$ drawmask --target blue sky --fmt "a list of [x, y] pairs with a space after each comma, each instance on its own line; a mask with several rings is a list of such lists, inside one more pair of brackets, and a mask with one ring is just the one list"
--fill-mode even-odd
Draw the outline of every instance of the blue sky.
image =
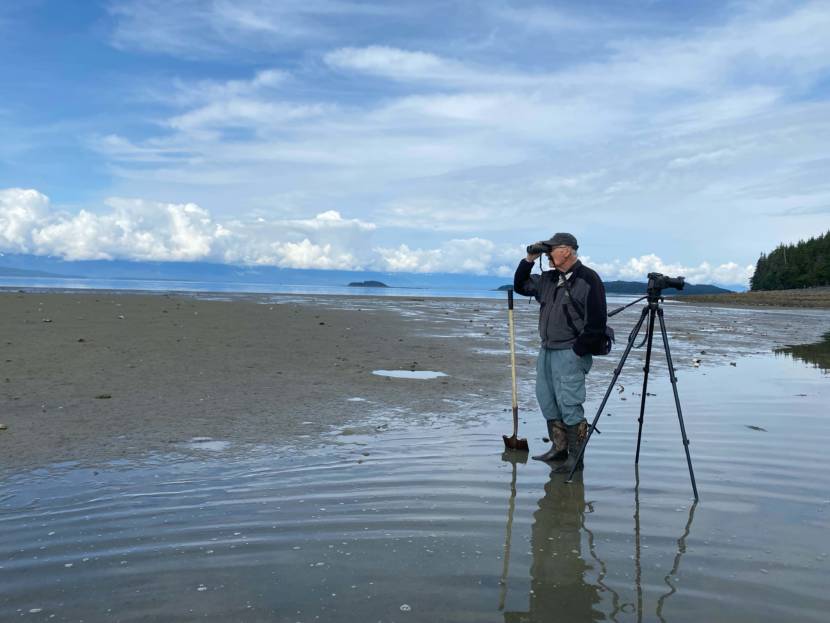
[[109, 258], [212, 261], [302, 267], [510, 274], [526, 243], [566, 230], [578, 236], [582, 258], [607, 278], [639, 279], [651, 270], [686, 275], [691, 282], [745, 283], [760, 252], [830, 229], [830, 2], [747, 2], [371, 2], [335, 0], [124, 0], [77, 2], [25, 0], [0, 6], [0, 252], [58, 255], [70, 259]]

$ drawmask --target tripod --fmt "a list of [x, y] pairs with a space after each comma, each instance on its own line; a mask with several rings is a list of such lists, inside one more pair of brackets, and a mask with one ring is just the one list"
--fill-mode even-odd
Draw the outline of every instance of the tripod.
[[699, 500], [689, 449], [689, 442], [685, 430], [677, 387], [677, 380], [671, 356], [663, 311], [660, 305], [663, 287], [675, 287], [675, 280], [682, 289], [682, 278], [676, 280], [654, 273], [650, 273], [646, 295], [608, 314], [609, 317], [644, 299], [648, 299], [639, 319], [629, 335], [627, 346], [616, 368], [611, 382], [588, 431], [587, 437], [581, 445], [577, 459], [568, 476], [567, 482], [571, 482], [573, 475], [583, 456], [587, 445], [594, 431], [600, 433], [596, 425], [615, 385], [644, 322], [648, 316], [647, 344], [640, 412], [638, 420], [639, 424], [635, 462], [638, 466], [643, 426], [655, 320], [659, 317], [659, 321], [669, 374], [673, 390], [677, 414], [695, 500]]

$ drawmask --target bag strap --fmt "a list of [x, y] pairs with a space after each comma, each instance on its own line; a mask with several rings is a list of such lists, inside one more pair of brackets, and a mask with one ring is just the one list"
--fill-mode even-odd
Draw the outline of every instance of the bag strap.
[[585, 311], [582, 307], [575, 299], [572, 295], [570, 280], [562, 273], [562, 277], [564, 281], [564, 285], [566, 293], [569, 299], [583, 320], [584, 321], [586, 320], [585, 315]]

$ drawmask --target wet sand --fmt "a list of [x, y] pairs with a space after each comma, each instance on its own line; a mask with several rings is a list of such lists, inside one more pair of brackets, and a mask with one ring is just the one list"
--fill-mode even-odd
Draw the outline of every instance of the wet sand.
[[[830, 514], [828, 379], [812, 349], [775, 349], [817, 341], [830, 327], [830, 314], [823, 310], [737, 309], [666, 303], [665, 312], [701, 502], [694, 504], [665, 362], [659, 350], [653, 361], [639, 471], [633, 464], [642, 378], [642, 348], [633, 351], [587, 451], [585, 472], [570, 485], [539, 462], [503, 453], [501, 435], [510, 429], [505, 305], [498, 301], [273, 296], [218, 302], [176, 297], [76, 293], [3, 295], [3, 419], [11, 425], [0, 437], [2, 486], [0, 498], [0, 619], [160, 621], [528, 621], [565, 620], [754, 621], [825, 621], [830, 553], [824, 545]], [[538, 450], [544, 429], [533, 395], [537, 306], [522, 301], [516, 308], [521, 434]], [[623, 348], [619, 342], [612, 357], [597, 358], [588, 380], [587, 413], [592, 417]], [[371, 371], [412, 369], [449, 375], [421, 380], [378, 377]], [[612, 319], [621, 341], [639, 316], [637, 308]]]
[[[247, 443], [315, 444], [324, 435], [350, 427], [375, 426], [391, 418], [450, 417], [463, 424], [471, 416], [458, 406], [468, 402], [510, 405], [506, 310], [503, 301], [462, 299], [379, 299], [364, 297], [239, 296], [225, 301], [182, 295], [81, 292], [0, 292], [0, 423], [9, 428], [0, 432], [4, 468], [142, 454], [195, 438], [218, 438]], [[704, 366], [789, 345], [815, 342], [830, 326], [830, 315], [822, 311], [735, 311], [698, 306], [666, 304], [666, 317], [679, 370], [702, 358]], [[521, 300], [516, 309], [521, 412], [538, 421], [533, 386], [538, 308]], [[636, 307], [612, 319], [619, 336], [613, 357], [596, 358], [588, 389], [601, 392], [638, 316]], [[373, 375], [376, 370], [440, 371], [448, 376], [416, 381]], [[635, 350], [632, 362], [643, 355]]]
[[830, 309], [830, 287], [810, 288], [767, 291], [754, 291], [706, 295], [684, 295], [680, 298], [687, 302], [692, 303], [754, 307], [764, 307], [807, 308]]
[[[474, 391], [499, 392], [509, 387], [505, 368], [470, 356], [468, 341], [416, 335], [422, 327], [371, 299], [352, 299], [348, 310], [331, 306], [336, 296], [291, 303], [287, 297], [237, 299], [232, 301], [202, 300], [187, 296], [96, 293], [4, 293], [0, 294], [0, 348], [0, 422], [9, 428], [0, 432], [0, 449], [5, 467], [122, 456], [156, 450], [198, 436], [249, 442], [302, 442], [302, 434], [315, 438], [348, 422], [364, 420], [368, 410], [399, 404], [401, 387], [406, 387], [406, 405], [418, 412], [448, 411], [442, 398]], [[439, 370], [449, 376], [420, 383], [372, 375], [373, 370]], [[423, 305], [423, 301], [398, 300], [398, 307]], [[480, 307], [476, 301], [466, 302], [471, 311]], [[476, 329], [486, 343], [485, 326]]]

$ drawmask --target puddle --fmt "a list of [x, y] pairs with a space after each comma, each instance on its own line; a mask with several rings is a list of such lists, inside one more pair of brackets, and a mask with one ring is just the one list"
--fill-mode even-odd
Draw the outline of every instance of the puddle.
[[179, 444], [178, 445], [183, 448], [216, 452], [220, 452], [228, 449], [232, 444], [228, 441], [218, 440], [208, 437], [194, 437], [187, 441]]
[[830, 372], [830, 332], [826, 332], [822, 337], [822, 341], [812, 344], [794, 345], [781, 348], [775, 350], [776, 354], [781, 354], [788, 355], [794, 359], [802, 361], [822, 370], [825, 373]]
[[393, 378], [416, 379], [431, 379], [448, 376], [445, 373], [433, 371], [426, 371], [420, 370], [416, 371], [412, 370], [374, 370], [371, 374]]

